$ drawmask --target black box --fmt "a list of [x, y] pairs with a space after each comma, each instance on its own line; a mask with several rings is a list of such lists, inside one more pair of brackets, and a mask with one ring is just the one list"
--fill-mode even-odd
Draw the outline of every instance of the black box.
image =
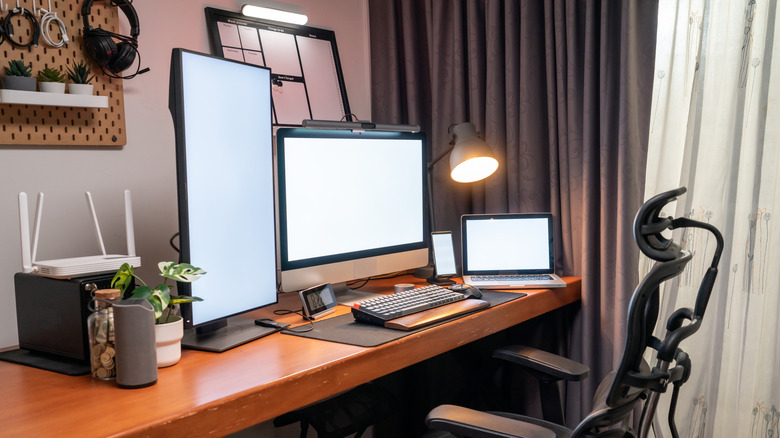
[[93, 290], [109, 288], [114, 273], [97, 274], [69, 279], [54, 279], [26, 273], [16, 273], [14, 277], [19, 344], [22, 349], [61, 356], [89, 363], [90, 356], [88, 345], [87, 319], [91, 312], [88, 307]]

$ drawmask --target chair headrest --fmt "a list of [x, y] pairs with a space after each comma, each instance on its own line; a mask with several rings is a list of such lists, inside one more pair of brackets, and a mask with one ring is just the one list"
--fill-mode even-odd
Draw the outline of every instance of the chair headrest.
[[662, 232], [668, 229], [673, 229], [673, 217], [661, 217], [662, 209], [687, 191], [685, 186], [656, 195], [643, 204], [637, 213], [634, 222], [634, 235], [637, 245], [645, 255], [656, 261], [665, 261], [674, 260], [681, 248], [671, 240], [663, 236]]

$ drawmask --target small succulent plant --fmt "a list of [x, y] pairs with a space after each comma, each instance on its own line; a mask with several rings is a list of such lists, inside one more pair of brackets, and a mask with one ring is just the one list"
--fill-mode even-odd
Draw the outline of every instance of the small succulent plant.
[[25, 65], [22, 60], [10, 60], [8, 66], [4, 68], [6, 75], [11, 76], [31, 77], [32, 68], [31, 65]]
[[56, 82], [65, 83], [66, 76], [60, 72], [60, 70], [53, 68], [46, 68], [43, 70], [39, 70], [37, 77], [39, 81], [44, 82]]
[[72, 63], [74, 68], [66, 67], [67, 71], [67, 76], [73, 83], [78, 84], [89, 84], [95, 77], [95, 75], [90, 76], [91, 70], [84, 62], [80, 61]]

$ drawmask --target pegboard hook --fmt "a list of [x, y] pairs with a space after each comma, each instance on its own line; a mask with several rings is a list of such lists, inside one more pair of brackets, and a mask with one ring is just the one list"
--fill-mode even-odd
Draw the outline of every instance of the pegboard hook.
[[[48, 9], [41, 7], [38, 8], [38, 15], [42, 16], [51, 13], [56, 17], [57, 16], [56, 12], [52, 11], [51, 0], [48, 0]], [[41, 0], [41, 3], [43, 7], [43, 0]], [[35, 1], [34, 4], [35, 6]]]
[[20, 0], [16, 0], [16, 8], [13, 10], [18, 11], [19, 11], [19, 13], [23, 15], [25, 11], [24, 7], [20, 6]]
[[0, 10], [4, 13], [8, 12], [8, 5], [2, 0], [0, 0]]

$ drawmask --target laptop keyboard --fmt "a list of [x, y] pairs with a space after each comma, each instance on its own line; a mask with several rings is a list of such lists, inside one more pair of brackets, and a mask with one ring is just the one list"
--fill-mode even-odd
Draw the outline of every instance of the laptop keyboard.
[[484, 281], [539, 281], [552, 280], [552, 276], [545, 274], [534, 274], [532, 275], [487, 275], [471, 276], [471, 280]]

